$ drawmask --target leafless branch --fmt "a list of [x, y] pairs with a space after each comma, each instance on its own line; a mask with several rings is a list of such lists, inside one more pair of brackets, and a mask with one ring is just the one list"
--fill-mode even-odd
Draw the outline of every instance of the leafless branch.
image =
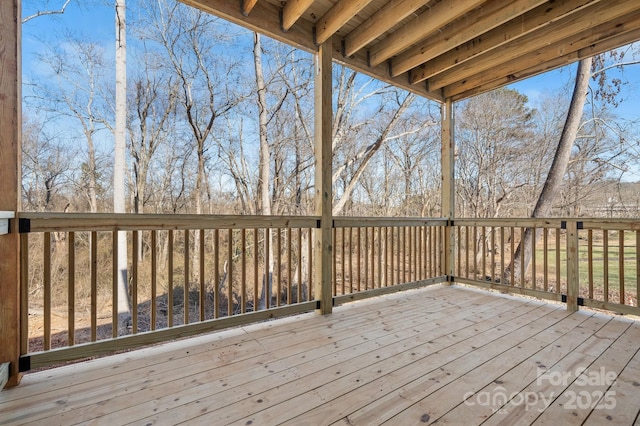
[[39, 11], [27, 17], [26, 17], [22, 20], [22, 24], [23, 24], [31, 20], [41, 16], [59, 14], [63, 14], [71, 1], [72, 0], [66, 0], [65, 2], [59, 10], [51, 10]]

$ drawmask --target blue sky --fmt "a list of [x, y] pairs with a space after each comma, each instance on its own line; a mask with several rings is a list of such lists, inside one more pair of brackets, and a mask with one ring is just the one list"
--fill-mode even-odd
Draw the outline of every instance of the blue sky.
[[[30, 72], [36, 71], [32, 68], [36, 62], [33, 55], [40, 48], [41, 38], [50, 40], [65, 29], [100, 43], [110, 56], [114, 50], [114, 30], [115, 26], [113, 1], [95, 0], [72, 0], [64, 15], [53, 15], [41, 17], [25, 23], [23, 30], [23, 64], [25, 76]], [[547, 93], [555, 94], [562, 90], [570, 97], [576, 65], [574, 64], [508, 86], [528, 96], [532, 106], [536, 107], [536, 100]], [[613, 114], [630, 121], [640, 121], [640, 65], [630, 65], [625, 68], [621, 77], [625, 84], [622, 95], [623, 100]], [[58, 9], [65, 0], [24, 0], [23, 5], [23, 18], [32, 14], [40, 8]], [[131, 22], [136, 19], [135, 4], [138, 0], [126, 0], [129, 7], [127, 19]], [[131, 52], [135, 46], [135, 41], [130, 27], [129, 29], [128, 42]], [[128, 66], [135, 66], [131, 59]], [[624, 58], [629, 60], [631, 55]]]
[[[94, 40], [103, 41], [106, 49], [113, 42], [114, 32], [114, 13], [112, 3], [98, 0], [86, 1], [72, 0], [64, 15], [52, 15], [35, 19], [25, 24], [23, 32], [23, 54], [26, 67], [30, 66], [32, 53], [38, 49], [39, 42], [38, 37], [50, 37], [60, 30], [65, 27], [74, 28], [81, 34], [86, 34]], [[527, 95], [533, 103], [544, 92], [554, 92], [571, 87], [575, 71], [575, 64], [537, 76], [509, 86]], [[631, 120], [640, 118], [640, 97], [635, 94], [640, 91], [640, 65], [633, 65], [625, 68], [622, 78], [627, 82], [623, 95], [624, 99], [616, 113], [621, 116]], [[63, 4], [64, 0], [27, 0], [22, 2], [23, 6], [23, 18], [45, 8], [56, 10]], [[133, 7], [128, 12], [128, 19], [135, 19], [135, 11]], [[137, 0], [128, 0], [128, 5], [133, 6]], [[130, 34], [129, 43], [134, 42]]]

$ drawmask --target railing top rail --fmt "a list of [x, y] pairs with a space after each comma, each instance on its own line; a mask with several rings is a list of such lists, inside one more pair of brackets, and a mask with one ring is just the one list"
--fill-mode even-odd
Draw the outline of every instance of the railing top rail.
[[172, 230], [195, 229], [241, 229], [264, 228], [316, 228], [320, 218], [315, 216], [269, 216], [247, 215], [190, 215], [168, 214], [123, 214], [101, 213], [29, 213], [25, 212], [19, 214], [20, 220], [28, 220], [30, 232], [75, 231], [115, 231], [138, 230]]
[[528, 227], [553, 228], [560, 228], [562, 224], [567, 219], [557, 218], [456, 218], [454, 221], [454, 226], [482, 226], [505, 227]]
[[580, 222], [582, 222], [582, 229], [607, 230], [640, 230], [640, 219], [637, 218], [633, 219], [603, 219], [599, 218], [597, 219], [579, 219]]
[[562, 228], [563, 224], [570, 221], [579, 223], [579, 229], [640, 230], [640, 218], [613, 218], [609, 219], [601, 218], [456, 218], [453, 225], [460, 226], [482, 226], [505, 227], [528, 227], [551, 228]]
[[408, 217], [334, 217], [334, 227], [378, 227], [423, 226], [442, 226], [447, 224], [447, 219], [443, 218], [430, 218]]

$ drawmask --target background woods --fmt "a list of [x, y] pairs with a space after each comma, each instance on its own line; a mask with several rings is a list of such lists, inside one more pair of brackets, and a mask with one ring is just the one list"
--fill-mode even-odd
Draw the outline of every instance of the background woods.
[[[127, 22], [125, 213], [146, 213], [305, 216], [314, 213], [313, 56], [170, 0], [128, 0]], [[25, 36], [23, 152], [23, 205], [26, 212], [114, 212], [114, 144], [117, 114], [125, 103], [116, 101], [114, 33], [103, 34], [76, 24], [69, 11], [107, 10], [101, 1], [86, 2], [39, 2], [25, 2], [23, 30]], [[303, 221], [292, 227], [216, 226], [128, 232], [128, 264], [131, 304], [142, 306], [130, 327], [146, 330], [312, 299], [313, 260], [311, 247], [314, 224]], [[440, 108], [436, 104], [336, 64], [333, 77], [333, 215], [343, 217], [440, 217]], [[542, 91], [532, 98], [513, 88], [503, 88], [455, 104], [456, 218], [530, 217], [546, 178], [567, 116], [569, 95]], [[640, 216], [639, 150], [636, 117], [619, 116], [617, 106], [624, 105], [625, 79], [617, 65], [632, 66], [637, 46], [629, 45], [624, 54], [599, 57], [559, 192], [549, 211], [550, 216], [636, 217]], [[114, 248], [110, 232], [57, 232], [29, 237], [29, 288], [31, 309], [37, 312], [48, 297], [59, 298], [62, 319], [71, 306], [100, 323], [95, 306], [111, 309], [110, 273], [90, 275], [96, 263], [108, 272]], [[371, 282], [394, 283], [417, 278], [438, 273], [438, 259], [420, 255], [441, 250], [442, 230], [438, 225], [428, 231], [413, 222], [406, 227], [374, 226], [361, 230], [345, 226], [334, 230], [334, 292], [340, 295]], [[460, 232], [458, 243], [474, 248], [476, 263], [483, 264], [498, 250], [490, 229]], [[463, 266], [475, 274], [484, 275], [486, 268], [472, 267], [468, 258]], [[29, 321], [34, 335], [38, 334], [38, 318]], [[73, 267], [67, 262], [70, 252], [77, 262]], [[47, 296], [45, 275], [52, 276]]]

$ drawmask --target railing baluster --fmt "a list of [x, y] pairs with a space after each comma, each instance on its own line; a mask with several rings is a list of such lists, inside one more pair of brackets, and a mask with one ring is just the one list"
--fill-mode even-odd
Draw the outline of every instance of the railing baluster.
[[259, 261], [258, 263], [259, 255], [259, 247], [258, 243], [259, 237], [258, 228], [253, 228], [253, 237], [254, 241], [253, 242], [254, 276], [253, 285], [253, 310], [254, 312], [258, 311], [259, 303], [258, 283], [259, 277]]
[[286, 303], [291, 305], [292, 295], [292, 228], [287, 228], [287, 294]]
[[474, 244], [473, 247], [473, 268], [474, 274], [473, 276], [476, 281], [478, 278], [478, 268], [477, 264], [478, 248], [478, 231], [477, 226], [474, 226], [473, 237]]
[[532, 253], [531, 257], [532, 277], [531, 279], [532, 283], [532, 289], [537, 289], [537, 282], [536, 259], [536, 247], [537, 233], [537, 229], [534, 225], [532, 228], [532, 238], [531, 242], [532, 248], [531, 246]]
[[43, 262], [43, 281], [44, 303], [44, 331], [43, 350], [51, 350], [51, 235], [49, 231], [44, 234], [43, 255], [44, 253]]
[[112, 234], [112, 248], [111, 246], [112, 254], [112, 338], [118, 337], [119, 331], [118, 300], [119, 289], [118, 288], [118, 276], [119, 278], [118, 263], [119, 250], [118, 239], [118, 231], [114, 231]]
[[603, 288], [604, 294], [604, 301], [607, 302], [609, 301], [609, 249], [608, 234], [608, 230], [603, 230], [603, 264], [604, 262], [603, 269], [604, 277], [603, 281], [604, 289]]
[[97, 340], [97, 231], [92, 231], [90, 235], [91, 255], [90, 253], [91, 269], [90, 275], [91, 285], [91, 341], [93, 342]]
[[20, 316], [20, 323], [21, 327], [20, 334], [20, 346], [21, 355], [27, 354], [29, 351], [29, 289], [29, 266], [31, 261], [29, 253], [29, 242], [30, 238], [28, 233], [24, 233], [20, 235], [21, 243], [21, 273]]
[[392, 228], [388, 227], [384, 227], [384, 257], [383, 266], [384, 270], [383, 279], [383, 286], [389, 286], [391, 280], [389, 275], [393, 272], [390, 269], [390, 259], [393, 254], [389, 246], [389, 233]]
[[625, 265], [624, 256], [625, 251], [624, 246], [624, 233], [623, 229], [618, 231], [619, 237], [619, 257], [618, 255], [619, 261], [619, 304], [625, 305], [625, 276], [624, 263]]
[[138, 235], [138, 231], [132, 231], [132, 254], [131, 258], [132, 264], [132, 276], [130, 280], [131, 284], [132, 312], [132, 334], [137, 334], [138, 330], [138, 248], [139, 244]]
[[220, 315], [219, 311], [220, 305], [220, 279], [221, 281], [219, 264], [220, 260], [220, 246], [219, 229], [214, 229], [214, 287], [214, 319], [218, 319]]
[[481, 280], [485, 281], [486, 279], [486, 261], [487, 255], [486, 250], [487, 246], [486, 241], [486, 227], [482, 225], [481, 234], [481, 245], [482, 263]]
[[470, 260], [470, 227], [466, 225], [465, 230], [465, 278], [469, 280], [470, 272], [469, 262]]
[[511, 279], [509, 284], [513, 287], [515, 287], [515, 229], [514, 227], [510, 227], [510, 250], [511, 268]]
[[189, 297], [190, 271], [190, 232], [187, 228], [184, 232], [184, 247], [183, 251], [184, 255], [184, 265], [183, 288], [183, 323], [188, 325], [189, 321], [190, 306]]
[[391, 250], [390, 257], [391, 281], [391, 285], [399, 284], [399, 278], [396, 273], [396, 259], [393, 258], [398, 257], [397, 262], [399, 266], [399, 250], [396, 249], [395, 234], [395, 228], [391, 228], [390, 239]]
[[173, 286], [174, 264], [174, 231], [169, 229], [168, 234], [168, 250], [167, 257], [168, 255], [167, 264], [168, 266], [167, 283], [168, 292], [167, 297], [167, 319], [169, 327], [173, 327], [174, 323], [173, 312]]
[[241, 231], [241, 290], [240, 301], [241, 313], [246, 313], [246, 278], [247, 280], [246, 271], [247, 266], [246, 263], [247, 252], [246, 247], [246, 229], [242, 228]]
[[69, 232], [68, 235], [68, 306], [68, 345], [72, 347], [75, 343], [75, 232]]
[[416, 278], [421, 281], [425, 279], [423, 272], [423, 226], [419, 226], [416, 230], [417, 234], [416, 235], [417, 239], [416, 244], [417, 249], [416, 253], [417, 263]]
[[636, 272], [636, 307], [640, 307], [640, 230], [636, 230], [635, 234], [636, 234]]
[[543, 269], [544, 273], [543, 282], [543, 289], [546, 293], [548, 290], [548, 270], [549, 272], [548, 265], [548, 229], [543, 227]]
[[[364, 231], [364, 245], [365, 249], [364, 258], [364, 289], [367, 290], [369, 289], [369, 228], [365, 226]], [[640, 262], [638, 267], [640, 269]]]
[[378, 265], [378, 284], [377, 288], [381, 288], [382, 286], [382, 276], [383, 272], [382, 265], [382, 227], [378, 227], [378, 255], [377, 259]]
[[313, 252], [313, 244], [314, 238], [313, 232], [317, 232], [310, 228], [309, 231], [309, 235], [307, 243], [308, 257], [308, 301], [313, 300], [315, 296], [313, 292], [313, 280], [314, 272], [313, 267], [314, 263]]
[[332, 243], [333, 249], [333, 295], [336, 296], [338, 295], [338, 229], [333, 227], [333, 245]]
[[490, 229], [491, 235], [490, 242], [491, 240], [491, 282], [494, 283], [496, 282], [495, 278], [496, 268], [496, 263], [495, 248], [496, 244], [495, 237], [495, 227], [492, 226]]
[[521, 226], [520, 231], [520, 239], [521, 243], [520, 245], [522, 249], [520, 251], [520, 287], [523, 288], [525, 287], [525, 277], [526, 273], [525, 262], [525, 258], [524, 254], [525, 254], [524, 240], [525, 228]]
[[200, 321], [204, 321], [206, 317], [205, 312], [206, 291], [205, 282], [205, 248], [206, 250], [205, 241], [205, 230], [200, 228], [199, 235], [199, 281], [200, 285], [199, 298], [199, 317]]
[[263, 285], [265, 286], [265, 308], [269, 309], [271, 305], [271, 289], [269, 284], [272, 283], [272, 274], [270, 261], [271, 241], [271, 228], [265, 228], [265, 270], [264, 277], [265, 277]]
[[233, 229], [230, 228], [228, 231], [228, 240], [227, 259], [228, 263], [227, 268], [227, 316], [233, 316]]
[[357, 274], [357, 291], [360, 292], [361, 290], [361, 227], [357, 227], [357, 251], [356, 256], [357, 268], [356, 266]]
[[349, 246], [348, 244], [349, 252], [348, 250], [349, 256], [349, 293], [353, 293], [353, 228], [349, 226]]
[[589, 228], [588, 233], [588, 242], [587, 240], [588, 248], [588, 298], [593, 299], [594, 293], [594, 280], [593, 257], [593, 230]]
[[279, 307], [281, 303], [282, 287], [281, 289], [282, 281], [282, 257], [281, 236], [282, 238], [281, 232], [281, 228], [278, 228], [276, 234], [277, 243], [276, 247], [277, 253], [277, 263], [275, 266], [275, 272], [277, 272], [277, 285], [276, 306]]
[[302, 269], [303, 265], [302, 260], [303, 256], [302, 255], [302, 241], [303, 229], [299, 227], [298, 231], [297, 248], [298, 257], [297, 255], [297, 271], [298, 269], [297, 278], [297, 296], [296, 300], [299, 304], [302, 300], [302, 286], [303, 278]]
[[345, 272], [345, 228], [340, 228], [341, 246], [341, 287], [341, 295], [345, 295], [345, 283], [346, 279]]
[[555, 259], [556, 277], [555, 292], [560, 295], [561, 291], [561, 283], [560, 279], [561, 275], [560, 266], [560, 260], [561, 256], [560, 249], [560, 240], [561, 232], [559, 228], [556, 228], [555, 237]]
[[500, 275], [499, 280], [501, 284], [506, 284], [504, 283], [505, 277], [505, 252], [504, 248], [505, 242], [505, 227], [501, 226], [500, 229], [500, 265], [501, 263], [500, 271]]
[[157, 314], [157, 246], [157, 231], [152, 229], [151, 234], [151, 301], [151, 319], [150, 330], [156, 330]]

